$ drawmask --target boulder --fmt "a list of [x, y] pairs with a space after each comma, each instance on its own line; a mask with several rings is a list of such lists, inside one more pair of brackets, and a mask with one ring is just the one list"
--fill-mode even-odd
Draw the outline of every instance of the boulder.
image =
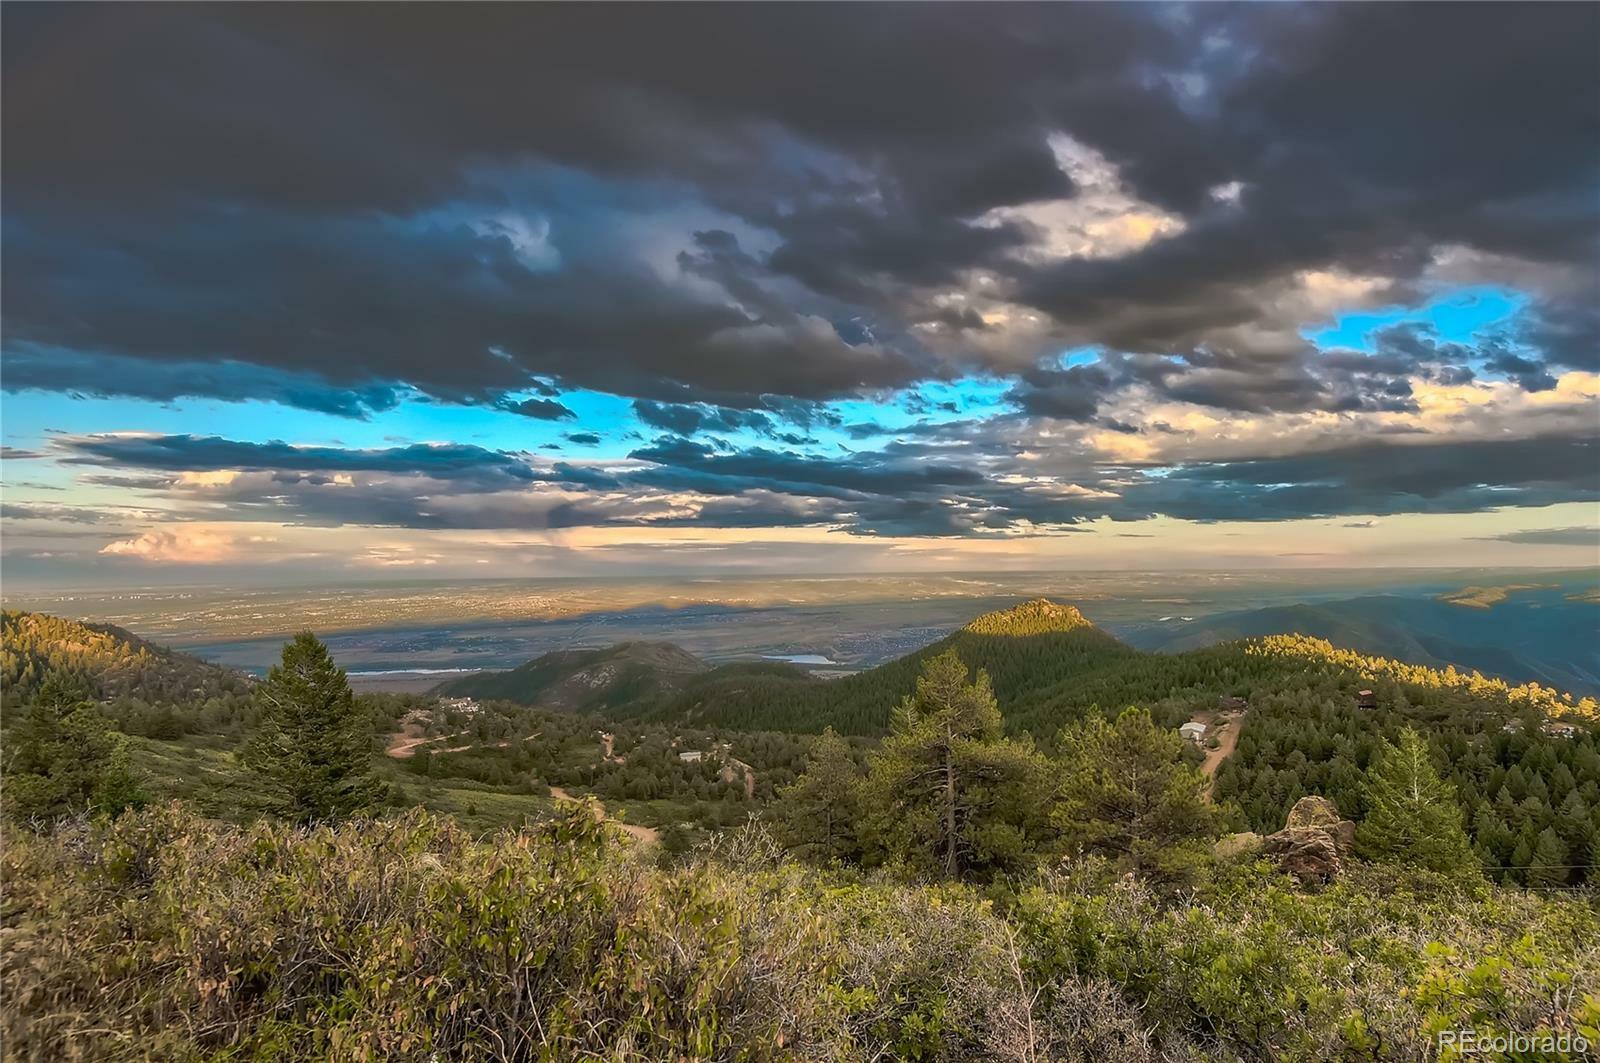
[[1330, 827], [1339, 822], [1342, 818], [1336, 805], [1329, 799], [1319, 796], [1306, 796], [1297, 801], [1288, 814], [1285, 829], [1292, 829], [1308, 827]]
[[1351, 852], [1355, 841], [1356, 825], [1353, 821], [1341, 818], [1336, 805], [1328, 798], [1317, 796], [1307, 796], [1297, 801], [1287, 816], [1285, 829], [1321, 829], [1329, 834], [1341, 856], [1348, 856]]
[[1276, 863], [1278, 867], [1302, 885], [1326, 883], [1337, 877], [1342, 869], [1339, 852], [1332, 833], [1319, 827], [1285, 828], [1266, 837], [1263, 844], [1263, 852]]
[[1332, 837], [1341, 857], [1347, 857], [1353, 852], [1357, 827], [1354, 821], [1346, 819], [1339, 821], [1330, 827], [1324, 828]]
[[1263, 838], [1254, 832], [1242, 832], [1229, 835], [1219, 840], [1214, 844], [1213, 853], [1219, 860], [1229, 860], [1242, 858], [1260, 852], [1264, 844]]

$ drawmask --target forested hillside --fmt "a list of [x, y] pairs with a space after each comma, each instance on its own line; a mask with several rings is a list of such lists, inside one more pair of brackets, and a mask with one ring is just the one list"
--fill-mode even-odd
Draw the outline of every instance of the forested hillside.
[[12, 708], [29, 703], [48, 677], [105, 704], [105, 711], [129, 732], [175, 738], [189, 725], [213, 728], [249, 724], [251, 679], [241, 673], [153, 644], [115, 626], [83, 623], [42, 614], [8, 609], [0, 613], [0, 702]]
[[1513, 684], [1536, 682], [1581, 694], [1600, 695], [1600, 608], [1565, 586], [1511, 588], [1497, 597], [1471, 587], [1480, 597], [1456, 595], [1439, 599], [1388, 595], [1240, 610], [1189, 620], [1169, 618], [1164, 622], [1135, 625], [1126, 632], [1127, 641], [1142, 649], [1181, 652], [1236, 640], [1291, 632], [1323, 639], [1342, 649], [1443, 669], [1455, 666], [1506, 679]]
[[887, 728], [892, 707], [911, 690], [924, 662], [953, 648], [970, 666], [986, 670], [996, 693], [1007, 706], [1007, 723], [1023, 730], [1027, 725], [1012, 720], [1016, 706], [1030, 704], [1039, 691], [1052, 688], [1097, 668], [1110, 668], [1142, 656], [1089, 623], [1076, 608], [1038, 599], [1012, 609], [984, 615], [957, 632], [917, 652], [857, 674], [834, 680], [817, 680], [791, 669], [758, 672], [708, 673], [673, 700], [647, 709], [648, 718], [739, 728], [767, 728], [806, 733], [831, 728], [844, 734], [881, 735]]
[[601, 649], [553, 651], [510, 671], [478, 673], [446, 681], [434, 689], [440, 695], [504, 700], [524, 705], [571, 711], [621, 711], [643, 704], [652, 704], [677, 693], [689, 678], [711, 667], [682, 649], [666, 643], [628, 642]]
[[891, 708], [909, 691], [923, 661], [952, 648], [973, 667], [985, 669], [1005, 707], [1006, 728], [1047, 741], [1058, 728], [1094, 708], [1110, 711], [1128, 705], [1145, 705], [1173, 727], [1195, 711], [1212, 708], [1220, 696], [1296, 695], [1316, 702], [1350, 700], [1358, 689], [1377, 686], [1382, 701], [1422, 720], [1475, 719], [1480, 727], [1499, 727], [1510, 717], [1526, 711], [1595, 719], [1600, 713], [1593, 698], [1574, 698], [1534, 684], [1519, 686], [1452, 669], [1442, 671], [1338, 650], [1324, 640], [1286, 636], [1246, 640], [1174, 655], [1139, 652], [1093, 626], [1075, 609], [1041, 601], [981, 617], [960, 631], [912, 655], [840, 680], [824, 682], [793, 675], [741, 676], [731, 682], [709, 672], [676, 699], [645, 710], [652, 719], [693, 721], [708, 726], [761, 727], [816, 733], [828, 727], [847, 734], [881, 734], [887, 727]]

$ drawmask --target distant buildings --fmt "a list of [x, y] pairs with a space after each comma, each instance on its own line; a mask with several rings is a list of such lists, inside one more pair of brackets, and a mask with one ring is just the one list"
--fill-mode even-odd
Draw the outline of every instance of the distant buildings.
[[679, 752], [678, 756], [681, 761], [688, 763], [698, 763], [704, 759], [705, 753], [699, 750], [688, 750]]
[[1218, 710], [1225, 712], [1242, 712], [1248, 709], [1248, 702], [1244, 698], [1228, 696], [1221, 696], [1218, 700]]
[[1190, 721], [1181, 725], [1179, 729], [1181, 736], [1187, 740], [1199, 744], [1203, 742], [1207, 731], [1206, 724]]
[[480, 711], [480, 705], [472, 697], [453, 697], [449, 698], [440, 698], [439, 703], [442, 708], [460, 712], [467, 715], [474, 715]]
[[1356, 701], [1356, 706], [1358, 709], [1369, 710], [1376, 709], [1378, 705], [1377, 697], [1373, 690], [1367, 689], [1363, 689], [1357, 692]]

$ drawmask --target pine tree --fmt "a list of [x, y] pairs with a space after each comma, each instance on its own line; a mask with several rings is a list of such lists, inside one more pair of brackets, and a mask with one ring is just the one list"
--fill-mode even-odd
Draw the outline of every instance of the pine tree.
[[861, 772], [851, 755], [849, 744], [829, 727], [815, 742], [807, 757], [804, 772], [795, 782], [781, 791], [777, 814], [779, 836], [802, 857], [823, 862], [851, 859], [859, 854], [857, 826]]
[[1526, 884], [1533, 888], [1555, 888], [1565, 886], [1568, 882], [1569, 874], [1567, 849], [1553, 828], [1546, 828], [1538, 836], [1525, 877]]
[[90, 811], [112, 815], [145, 802], [145, 796], [130, 765], [126, 737], [119, 735], [89, 696], [87, 686], [78, 678], [53, 672], [45, 677], [23, 719], [8, 738], [8, 758], [5, 768], [4, 802], [6, 814], [14, 820], [44, 820]]
[[1061, 798], [1055, 817], [1070, 847], [1124, 859], [1144, 871], [1176, 875], [1192, 860], [1200, 843], [1218, 833], [1218, 812], [1205, 800], [1206, 780], [1201, 772], [1183, 763], [1183, 741], [1175, 732], [1156, 726], [1148, 711], [1128, 707], [1112, 723], [1097, 715], [1063, 731], [1058, 742], [1063, 751]]
[[1367, 775], [1368, 814], [1358, 830], [1357, 845], [1360, 854], [1378, 862], [1404, 863], [1442, 872], [1477, 871], [1479, 866], [1462, 825], [1462, 817], [1452, 785], [1442, 780], [1431, 761], [1425, 740], [1411, 728], [1402, 731], [1398, 746], [1385, 743]]
[[1049, 832], [1049, 765], [1027, 742], [1006, 741], [1001, 736], [1001, 716], [986, 673], [980, 670], [970, 682], [966, 665], [952, 649], [927, 661], [913, 693], [893, 713], [891, 733], [871, 762], [865, 788], [866, 832], [877, 855], [900, 860], [921, 872], [971, 878], [1022, 867], [1039, 852]]
[[284, 646], [281, 663], [274, 666], [257, 690], [258, 722], [257, 731], [244, 749], [243, 759], [268, 795], [271, 811], [300, 823], [334, 820], [367, 808], [375, 802], [377, 788], [371, 770], [371, 723], [358, 708], [343, 671], [336, 666], [326, 647], [311, 632], [302, 632]]

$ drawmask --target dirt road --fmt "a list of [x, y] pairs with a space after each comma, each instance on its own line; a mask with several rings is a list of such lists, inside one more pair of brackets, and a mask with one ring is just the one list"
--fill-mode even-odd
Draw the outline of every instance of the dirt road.
[[391, 735], [386, 751], [387, 756], [397, 759], [407, 759], [413, 757], [418, 747], [455, 737], [468, 732], [465, 731], [443, 736], [424, 736], [398, 732]]
[[1207, 749], [1201, 770], [1214, 787], [1216, 773], [1222, 762], [1233, 753], [1237, 745], [1247, 712], [1230, 712], [1220, 714], [1213, 712], [1205, 712], [1194, 715], [1191, 722], [1203, 723], [1208, 729], [1208, 737], [1217, 737], [1219, 744], [1215, 749]]
[[[654, 828], [612, 819], [611, 823], [639, 841], [653, 845], [659, 841], [659, 831]], [[556, 786], [550, 786], [551, 797], [561, 800], [575, 801], [580, 799], [572, 795], [563, 788]], [[593, 798], [593, 806], [598, 820], [607, 821], [605, 806], [598, 798]]]

